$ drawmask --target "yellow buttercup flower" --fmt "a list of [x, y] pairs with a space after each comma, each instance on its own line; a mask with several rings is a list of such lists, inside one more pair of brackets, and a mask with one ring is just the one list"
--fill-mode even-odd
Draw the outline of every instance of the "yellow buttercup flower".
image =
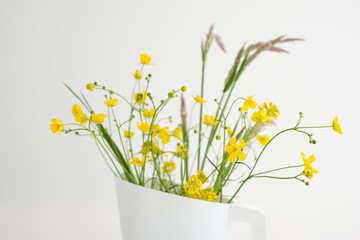
[[256, 108], [257, 104], [256, 102], [251, 99], [255, 96], [254, 95], [249, 97], [245, 100], [243, 107], [241, 109], [242, 112], [244, 112], [248, 111], [249, 106], [252, 109]]
[[89, 120], [85, 114], [83, 112], [81, 108], [78, 104], [74, 104], [72, 108], [72, 113], [75, 119], [75, 121], [82, 125], [83, 125], [89, 121]]
[[242, 138], [241, 140], [237, 145], [236, 142], [236, 137], [234, 137], [229, 141], [229, 145], [226, 145], [225, 147], [225, 151], [229, 153], [228, 161], [232, 162], [233, 164], [236, 160], [236, 158], [237, 158], [242, 161], [247, 157], [246, 153], [242, 152], [241, 150], [246, 147], [246, 144], [244, 140]]
[[269, 117], [272, 117], [276, 119], [279, 116], [280, 112], [277, 106], [270, 102], [268, 103], [265, 102], [261, 107], [259, 105], [259, 110], [264, 110]]
[[55, 132], [61, 133], [63, 129], [63, 124], [61, 120], [57, 119], [53, 119], [51, 120], [52, 124], [50, 126], [51, 131], [54, 133], [57, 133]]
[[182, 129], [180, 128], [176, 128], [172, 133], [173, 136], [178, 139], [181, 139]]
[[144, 165], [145, 159], [145, 155], [143, 155], [141, 162], [140, 159], [137, 157], [132, 157], [133, 161], [131, 162], [129, 161], [128, 163], [132, 165], [135, 164], [141, 167], [145, 166]]
[[194, 96], [196, 97], [193, 97], [195, 101], [201, 104], [206, 102], [203, 98], [198, 95]]
[[257, 139], [260, 143], [260, 144], [264, 146], [267, 145], [267, 144], [270, 140], [269, 136], [265, 136], [267, 135], [263, 136], [257, 135]]
[[94, 87], [94, 84], [90, 83], [89, 82], [86, 86], [87, 89], [91, 91], [93, 91]]
[[341, 134], [342, 134], [342, 132], [340, 124], [338, 122], [338, 117], [336, 116], [332, 123], [333, 130], [338, 133]]
[[150, 127], [148, 123], [144, 122], [141, 122], [140, 125], [138, 121], [137, 124], [137, 126], [141, 131], [145, 133], [145, 132], [149, 132], [150, 131]]
[[134, 136], [134, 132], [129, 132], [131, 131], [124, 130], [124, 137], [127, 138], [132, 138]]
[[252, 118], [251, 116], [251, 121], [262, 124], [265, 123], [266, 123], [270, 122], [270, 118], [269, 115], [266, 114], [266, 111], [262, 110], [260, 110], [258, 111], [253, 113]]
[[82, 112], [76, 116], [75, 117], [75, 121], [82, 125], [83, 125], [89, 121], [89, 120], [86, 115]]
[[153, 127], [153, 131], [152, 136], [154, 139], [160, 132], [160, 128], [159, 124], [155, 124]]
[[74, 104], [72, 108], [72, 113], [74, 117], [75, 117], [81, 113], [82, 113], [82, 109], [81, 108], [78, 104]]
[[205, 175], [204, 171], [198, 170], [197, 171], [197, 175], [199, 179], [202, 183], [208, 182], [210, 180], [208, 180], [206, 175]]
[[214, 120], [216, 120], [215, 116], [212, 116], [206, 115], [205, 114], [204, 119], [203, 121], [205, 125], [210, 126], [214, 126], [218, 124], [220, 122], [216, 121]]
[[149, 110], [144, 108], [142, 112], [142, 115], [146, 118], [153, 118], [153, 117], [155, 113], [155, 109], [151, 109]]
[[140, 79], [144, 76], [142, 75], [141, 75], [140, 71], [137, 69], [133, 75], [135, 79], [141, 80]]
[[176, 164], [172, 161], [168, 162], [170, 161], [165, 161], [163, 166], [162, 167], [163, 172], [166, 174], [167, 174], [175, 170], [176, 168]]
[[147, 53], [144, 53], [140, 54], [140, 64], [149, 65], [150, 65], [151, 59], [151, 58]]
[[145, 101], [147, 97], [147, 92], [146, 90], [142, 90], [142, 93], [135, 93], [134, 98], [135, 102], [138, 104], [143, 104]]
[[207, 187], [209, 188], [201, 189], [199, 192], [199, 199], [202, 200], [213, 202], [215, 202], [217, 197], [217, 196], [213, 188]]
[[113, 107], [116, 106], [117, 102], [118, 104], [118, 99], [110, 99], [106, 101], [103, 102], [109, 107]]
[[167, 156], [165, 155], [163, 150], [159, 148], [158, 144], [154, 141], [145, 141], [141, 148], [141, 153], [145, 155], [148, 155], [149, 151], [151, 153], [157, 157], [161, 155]]
[[309, 179], [313, 177], [313, 174], [317, 174], [318, 172], [319, 171], [315, 169], [311, 166], [311, 162], [312, 163], [316, 160], [314, 155], [311, 155], [308, 159], [306, 158], [304, 153], [303, 152], [301, 153], [304, 164], [304, 171], [303, 169], [304, 174], [303, 175], [309, 178]]
[[92, 114], [91, 119], [92, 117], [92, 121], [96, 124], [102, 124], [106, 116], [105, 114], [101, 114], [95, 115], [97, 114]]
[[197, 175], [192, 175], [191, 177], [190, 175], [189, 181], [185, 182], [185, 184], [183, 187], [185, 191], [185, 195], [189, 197], [193, 197], [199, 194], [201, 188], [203, 184], [202, 183], [198, 177]]
[[159, 138], [160, 138], [162, 143], [165, 144], [169, 143], [170, 141], [170, 133], [168, 129], [168, 127], [165, 127], [161, 129], [159, 133]]
[[111, 107], [115, 107], [119, 100], [120, 99], [115, 98], [114, 99], [110, 99], [106, 101], [103, 102], [106, 104], [106, 106]]

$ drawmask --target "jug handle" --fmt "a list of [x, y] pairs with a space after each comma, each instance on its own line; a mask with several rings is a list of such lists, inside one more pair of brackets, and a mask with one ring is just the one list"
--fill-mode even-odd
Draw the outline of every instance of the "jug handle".
[[264, 214], [262, 210], [254, 206], [248, 205], [238, 206], [230, 203], [229, 208], [229, 225], [235, 222], [245, 222], [250, 224], [250, 229], [252, 237], [252, 240], [266, 240], [265, 218]]

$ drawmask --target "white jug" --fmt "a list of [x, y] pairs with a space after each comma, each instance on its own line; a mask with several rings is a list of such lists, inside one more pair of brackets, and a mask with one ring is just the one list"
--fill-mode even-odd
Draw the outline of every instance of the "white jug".
[[239, 221], [249, 223], [253, 240], [266, 240], [264, 213], [259, 209], [252, 206], [238, 206], [233, 204], [210, 202], [180, 196], [159, 191], [133, 184], [122, 180], [116, 176], [115, 181], [123, 240], [224, 240], [228, 239], [228, 228], [230, 224]]

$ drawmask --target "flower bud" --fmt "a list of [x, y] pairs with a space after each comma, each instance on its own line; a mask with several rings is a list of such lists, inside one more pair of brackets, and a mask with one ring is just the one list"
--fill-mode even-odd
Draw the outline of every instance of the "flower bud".
[[114, 91], [110, 90], [109, 92], [110, 94], [114, 94]]
[[98, 86], [98, 83], [96, 82], [93, 83], [95, 84], [93, 85]]
[[173, 92], [169, 92], [168, 95], [169, 98], [173, 98], [174, 97], [174, 93]]
[[149, 73], [148, 76], [150, 79], [152, 76], [152, 74]]
[[220, 140], [221, 138], [220, 134], [219, 136], [218, 134], [216, 137], [216, 140]]
[[186, 92], [187, 91], [187, 87], [186, 86], [182, 86], [181, 89], [182, 92]]

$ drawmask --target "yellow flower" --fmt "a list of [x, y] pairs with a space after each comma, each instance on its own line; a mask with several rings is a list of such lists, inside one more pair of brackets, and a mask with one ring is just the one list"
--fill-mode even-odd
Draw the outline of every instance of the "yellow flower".
[[199, 199], [202, 200], [214, 202], [216, 201], [217, 196], [215, 192], [212, 188], [208, 187], [209, 188], [201, 189], [199, 192]]
[[230, 126], [227, 126], [226, 131], [227, 129], [227, 133], [231, 136], [232, 135], [232, 131]]
[[140, 64], [149, 65], [150, 65], [151, 57], [147, 55], [149, 54], [145, 53], [142, 53], [144, 54], [140, 54]]
[[270, 118], [269, 115], [266, 114], [266, 111], [262, 110], [260, 110], [258, 111], [253, 113], [252, 118], [251, 116], [251, 121], [258, 123], [266, 123], [270, 122]]
[[101, 114], [95, 115], [97, 114], [92, 114], [91, 119], [92, 117], [92, 121], [96, 124], [102, 124], [106, 116], [105, 114]]
[[269, 101], [269, 105], [266, 103], [262, 103], [264, 104], [260, 107], [259, 105], [259, 110], [263, 110], [267, 112], [265, 113], [270, 117], [272, 117], [276, 119], [279, 116], [280, 112], [277, 106], [270, 102]]
[[257, 139], [260, 143], [260, 144], [264, 146], [267, 145], [267, 144], [270, 140], [269, 136], [263, 136], [257, 135]]
[[202, 186], [202, 182], [200, 180], [197, 175], [191, 175], [188, 182], [185, 182], [185, 184], [183, 187], [185, 191], [185, 195], [189, 197], [193, 197], [193, 198], [199, 195], [200, 190]]
[[137, 104], [141, 104], [144, 103], [147, 97], [147, 92], [146, 90], [142, 90], [142, 93], [135, 93], [134, 98], [134, 99]]
[[91, 91], [93, 91], [94, 87], [94, 84], [90, 83], [89, 82], [86, 86], [87, 89]]
[[181, 89], [182, 92], [186, 92], [187, 91], [187, 87], [186, 86], [182, 86]]
[[50, 127], [53, 133], [57, 133], [55, 132], [61, 133], [63, 129], [63, 124], [61, 120], [57, 119], [53, 119], [51, 120], [52, 124], [51, 123]]
[[82, 125], [88, 122], [89, 120], [85, 114], [83, 112], [81, 108], [78, 104], [74, 104], [72, 108], [72, 113], [75, 119], [75, 121]]
[[197, 97], [193, 97], [195, 101], [200, 103], [201, 104], [206, 102], [203, 98], [198, 95], [195, 96]]
[[72, 108], [72, 113], [74, 117], [75, 117], [81, 113], [82, 113], [82, 109], [81, 108], [78, 104], [74, 104]]
[[149, 124], [145, 122], [141, 122], [140, 125], [138, 121], [137, 123], [137, 126], [141, 131], [145, 133], [145, 132], [149, 132], [150, 128]]
[[146, 118], [153, 118], [153, 117], [155, 113], [155, 109], [151, 109], [149, 110], [144, 108], [142, 112], [142, 115]]
[[161, 155], [167, 156], [163, 153], [165, 152], [161, 149], [159, 147], [155, 141], [145, 141], [141, 148], [141, 153], [146, 155], [150, 152], [156, 157], [157, 157]]
[[134, 132], [129, 132], [131, 131], [124, 130], [124, 137], [127, 138], [132, 138], [134, 136]]
[[216, 120], [215, 116], [213, 116], [205, 115], [204, 117], [204, 121], [203, 119], [205, 125], [210, 126], [214, 126], [218, 124], [220, 122], [216, 121], [214, 120]]
[[307, 160], [304, 153], [303, 152], [301, 153], [304, 164], [304, 171], [303, 169], [304, 174], [303, 175], [309, 178], [309, 179], [313, 177], [313, 174], [317, 174], [318, 172], [318, 170], [315, 170], [311, 165], [315, 160], [315, 156], [313, 155], [311, 155]]
[[140, 159], [137, 157], [132, 157], [133, 161], [131, 162], [129, 161], [128, 163], [132, 165], [135, 164], [141, 167], [145, 166], [144, 165], [145, 159], [145, 155], [143, 155], [141, 162]]
[[242, 112], [244, 112], [248, 111], [249, 106], [252, 109], [256, 108], [257, 104], [256, 102], [252, 100], [252, 97], [255, 97], [253, 96], [251, 96], [247, 98], [244, 103], [243, 107], [241, 109]]
[[170, 141], [170, 133], [168, 129], [168, 127], [165, 127], [161, 129], [159, 133], [159, 138], [160, 138], [162, 143], [165, 144], [169, 143]]
[[82, 125], [83, 125], [89, 121], [89, 120], [86, 115], [82, 112], [76, 116], [75, 117], [75, 121]]
[[172, 133], [173, 136], [178, 139], [181, 139], [182, 129], [180, 128], [176, 128]]
[[153, 127], [153, 131], [152, 136], [154, 139], [160, 132], [160, 128], [159, 124], [155, 124]]
[[333, 130], [338, 133], [341, 134], [342, 134], [342, 132], [340, 124], [338, 122], [338, 117], [336, 116], [332, 123]]
[[176, 165], [173, 161], [167, 162], [169, 161], [165, 161], [163, 167], [162, 165], [162, 170], [163, 170], [165, 174], [167, 174], [173, 171], [174, 169], [175, 171]]
[[184, 146], [180, 146], [180, 144], [177, 148], [177, 152], [172, 152], [172, 154], [176, 156], [181, 158], [185, 158], [185, 156], [186, 150]]
[[197, 175], [199, 179], [202, 183], [208, 182], [210, 180], [208, 180], [206, 175], [205, 175], [204, 171], [198, 170], [197, 171]]
[[143, 74], [142, 76], [139, 70], [136, 70], [134, 74], [133, 73], [134, 78], [140, 80], [143, 76]]
[[236, 160], [236, 157], [240, 159], [239, 160], [243, 161], [247, 157], [246, 153], [245, 153], [240, 150], [246, 147], [246, 144], [244, 140], [242, 139], [236, 146], [236, 137], [234, 137], [229, 141], [229, 145], [226, 145], [225, 147], [225, 151], [229, 153], [228, 161], [232, 162], [233, 164]]
[[116, 106], [117, 102], [118, 104], [118, 99], [110, 99], [106, 101], [103, 102], [109, 107], [113, 107]]

